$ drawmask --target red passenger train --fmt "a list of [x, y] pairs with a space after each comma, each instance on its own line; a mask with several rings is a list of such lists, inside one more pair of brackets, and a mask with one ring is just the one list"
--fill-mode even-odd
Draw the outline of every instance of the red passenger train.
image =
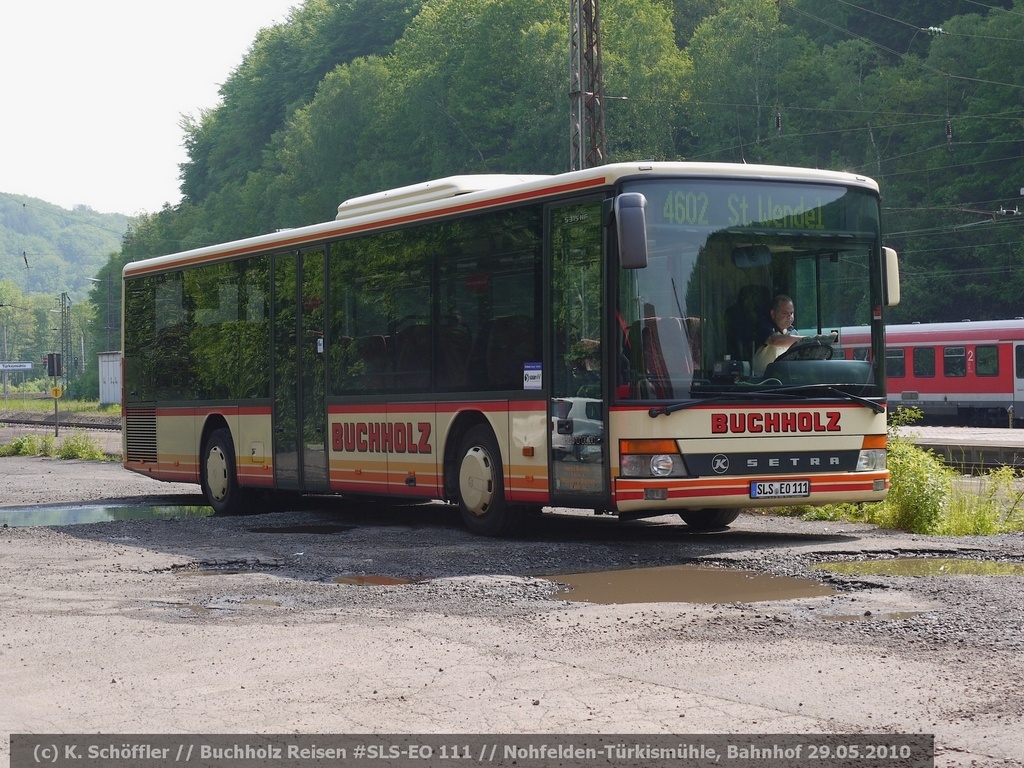
[[[886, 375], [890, 411], [901, 406], [920, 408], [926, 420], [981, 426], [1008, 426], [1024, 422], [1024, 317], [1010, 320], [899, 324], [886, 326]], [[845, 328], [840, 333], [841, 354], [850, 359], [867, 359], [869, 352], [868, 328]]]

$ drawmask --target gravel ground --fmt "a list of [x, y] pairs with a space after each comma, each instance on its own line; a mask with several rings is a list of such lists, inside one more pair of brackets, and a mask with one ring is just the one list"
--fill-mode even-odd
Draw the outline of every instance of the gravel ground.
[[[444, 505], [375, 505], [319, 499], [282, 512], [235, 518], [118, 521], [56, 528], [10, 528], [0, 531], [0, 691], [0, 730], [11, 732], [716, 733], [934, 733], [939, 766], [1024, 766], [1024, 636], [1023, 575], [851, 576], [814, 569], [823, 562], [955, 557], [977, 562], [1024, 564], [1024, 536], [936, 538], [875, 530], [872, 526], [803, 521], [744, 513], [727, 532], [692, 533], [674, 515], [631, 523], [560, 509], [540, 517], [527, 535], [510, 541], [472, 537]], [[75, 504], [200, 504], [195, 486], [158, 483], [109, 463], [0, 458], [0, 506]], [[647, 571], [660, 581], [697, 582], [706, 602], [648, 602], [642, 585], [628, 603], [606, 604], [565, 599], [566, 574], [675, 567], [702, 566], [702, 571]], [[753, 587], [767, 577], [797, 577], [826, 595], [763, 600]], [[731, 593], [716, 578], [739, 571], [750, 577]]]

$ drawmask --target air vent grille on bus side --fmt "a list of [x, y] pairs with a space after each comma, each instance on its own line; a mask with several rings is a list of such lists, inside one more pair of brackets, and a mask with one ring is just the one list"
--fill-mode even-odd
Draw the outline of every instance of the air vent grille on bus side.
[[125, 414], [126, 461], [133, 462], [145, 462], [156, 463], [158, 459], [156, 429], [156, 408], [127, 408]]

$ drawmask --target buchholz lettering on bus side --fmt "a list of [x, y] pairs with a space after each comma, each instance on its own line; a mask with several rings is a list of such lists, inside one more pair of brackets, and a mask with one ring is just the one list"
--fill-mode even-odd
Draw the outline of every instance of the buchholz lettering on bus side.
[[840, 432], [841, 413], [837, 411], [815, 412], [792, 411], [792, 412], [744, 413], [711, 413], [711, 434], [744, 433], [827, 432]]
[[337, 452], [380, 453], [405, 453], [432, 454], [432, 447], [430, 441], [432, 425], [428, 422], [413, 423], [409, 422], [337, 422], [332, 424], [332, 449]]

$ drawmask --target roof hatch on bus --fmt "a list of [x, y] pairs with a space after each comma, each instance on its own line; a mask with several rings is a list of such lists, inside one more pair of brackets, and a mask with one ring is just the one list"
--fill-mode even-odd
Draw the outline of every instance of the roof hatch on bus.
[[501, 174], [479, 174], [455, 176], [420, 183], [352, 198], [339, 204], [336, 220], [344, 220], [367, 214], [396, 209], [449, 198], [473, 192], [496, 190], [522, 183], [549, 178], [544, 176]]

